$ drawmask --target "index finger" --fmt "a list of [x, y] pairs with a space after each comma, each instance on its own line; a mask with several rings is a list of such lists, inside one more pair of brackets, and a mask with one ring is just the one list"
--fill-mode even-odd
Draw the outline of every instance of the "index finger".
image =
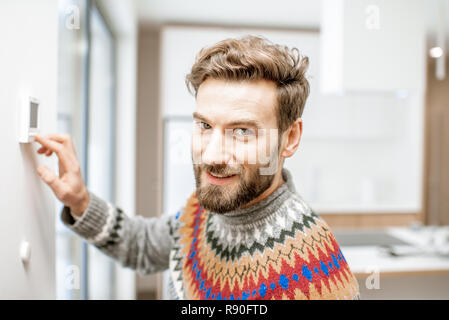
[[43, 136], [43, 137], [63, 144], [71, 148], [73, 152], [74, 155], [75, 153], [75, 149], [70, 135], [66, 133], [49, 133], [44, 135]]
[[70, 141], [71, 143], [70, 135], [65, 133], [50, 133], [43, 135], [43, 137], [52, 140], [65, 144], [69, 144]]
[[67, 172], [68, 171], [70, 171], [70, 169], [73, 165], [73, 164], [69, 155], [63, 144], [59, 142], [52, 140], [49, 139], [41, 135], [35, 135], [35, 140], [43, 146], [52, 151], [56, 153], [58, 157], [63, 170]]

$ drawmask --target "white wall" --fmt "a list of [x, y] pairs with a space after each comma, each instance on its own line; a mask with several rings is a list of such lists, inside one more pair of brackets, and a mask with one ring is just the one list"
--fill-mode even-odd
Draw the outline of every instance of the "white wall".
[[[32, 95], [40, 100], [40, 126], [43, 132], [54, 132], [56, 128], [57, 62], [58, 0], [2, 0], [0, 4], [0, 37], [1, 41], [0, 56], [0, 135], [2, 139], [0, 190], [0, 299], [55, 299], [55, 253], [54, 198], [49, 188], [41, 180], [34, 169], [41, 164], [45, 164], [54, 169], [57, 163], [52, 159], [46, 159], [35, 152], [37, 148], [36, 144], [19, 145], [17, 137], [17, 115], [20, 97]], [[22, 264], [19, 254], [21, 240], [27, 240], [31, 245], [31, 258], [27, 267]]]
[[321, 37], [323, 73], [321, 80], [321, 90], [327, 93], [355, 91], [377, 91], [420, 90], [425, 76], [424, 70], [425, 60], [425, 12], [427, 8], [427, 3], [420, 0], [379, 0], [375, 1], [367, 0], [322, 0], [321, 7]]

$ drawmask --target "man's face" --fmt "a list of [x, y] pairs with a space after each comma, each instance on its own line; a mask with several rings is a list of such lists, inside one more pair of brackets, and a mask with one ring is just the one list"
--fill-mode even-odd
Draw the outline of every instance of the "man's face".
[[275, 175], [279, 170], [278, 136], [276, 110], [277, 101], [275, 83], [268, 81], [228, 81], [208, 79], [200, 85], [197, 95], [197, 106], [194, 114], [194, 125], [192, 147], [192, 154], [199, 204], [205, 208], [214, 212], [223, 213], [239, 208], [256, 198], [271, 186]]

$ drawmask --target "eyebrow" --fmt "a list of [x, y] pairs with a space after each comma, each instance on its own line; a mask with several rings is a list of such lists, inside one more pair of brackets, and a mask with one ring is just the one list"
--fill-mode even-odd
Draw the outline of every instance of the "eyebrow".
[[[258, 121], [253, 119], [239, 119], [227, 123], [226, 125], [229, 126], [247, 126], [259, 128], [263, 128], [262, 124]], [[193, 112], [193, 118], [198, 119], [207, 123], [210, 123], [210, 120], [209, 120], [204, 116], [197, 112]]]

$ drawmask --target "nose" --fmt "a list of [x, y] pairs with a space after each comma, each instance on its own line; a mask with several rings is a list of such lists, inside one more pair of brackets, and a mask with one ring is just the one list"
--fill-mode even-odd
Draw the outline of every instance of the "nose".
[[225, 140], [222, 134], [219, 130], [214, 130], [214, 131], [207, 141], [205, 141], [205, 146], [203, 150], [202, 158], [202, 162], [209, 165], [223, 164], [227, 164], [231, 158], [231, 155], [229, 154], [229, 150], [226, 150], [225, 145]]

